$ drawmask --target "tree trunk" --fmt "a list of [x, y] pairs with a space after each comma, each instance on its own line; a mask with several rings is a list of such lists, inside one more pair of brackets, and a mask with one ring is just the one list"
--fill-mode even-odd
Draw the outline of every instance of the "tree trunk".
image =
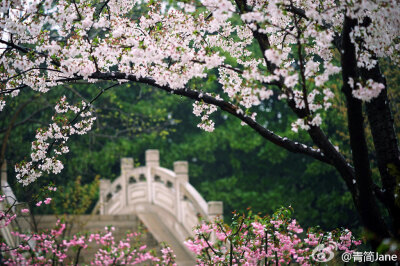
[[351, 42], [350, 33], [357, 24], [357, 20], [346, 17], [344, 21], [342, 36], [342, 47], [341, 60], [343, 85], [342, 90], [346, 97], [348, 124], [348, 128], [350, 136], [350, 143], [355, 171], [355, 177], [353, 181], [356, 187], [355, 192], [352, 193], [353, 199], [361, 219], [367, 231], [372, 233], [371, 243], [376, 249], [383, 238], [389, 237], [389, 232], [375, 199], [374, 190], [366, 140], [364, 129], [364, 118], [362, 110], [362, 102], [352, 96], [353, 87], [347, 82], [352, 78], [355, 83], [358, 79], [357, 66], [357, 62], [354, 44]]
[[366, 104], [367, 108], [367, 113], [373, 139], [379, 171], [381, 176], [382, 185], [382, 189], [380, 192], [380, 199], [387, 208], [391, 217], [393, 224], [394, 234], [399, 240], [400, 236], [400, 207], [398, 203], [396, 203], [396, 193], [400, 192], [396, 188], [396, 184], [400, 184], [400, 155], [397, 138], [394, 126], [394, 120], [391, 112], [389, 100], [387, 94], [387, 87], [386, 80], [380, 70], [378, 63], [372, 70], [361, 69], [361, 75], [364, 81], [370, 79], [385, 85], [385, 89], [383, 89], [377, 98]]

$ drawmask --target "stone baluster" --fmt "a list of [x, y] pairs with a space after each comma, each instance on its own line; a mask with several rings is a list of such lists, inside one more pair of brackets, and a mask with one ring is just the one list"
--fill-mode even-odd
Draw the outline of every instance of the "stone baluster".
[[123, 203], [122, 201], [123, 206], [127, 206], [128, 204], [128, 190], [127, 185], [128, 187], [129, 178], [132, 173], [134, 169], [134, 162], [133, 158], [122, 158], [121, 161], [121, 174], [122, 182], [121, 186], [122, 190]]
[[151, 149], [150, 150], [146, 150], [145, 154], [146, 166], [153, 167], [158, 167], [159, 165], [159, 150]]
[[99, 201], [100, 203], [100, 215], [107, 214], [106, 206], [107, 194], [109, 192], [111, 185], [111, 181], [107, 179], [100, 179], [100, 185], [99, 183], [100, 189]]
[[209, 221], [213, 221], [218, 217], [222, 219], [223, 217], [223, 202], [221, 201], [212, 201], [208, 202], [208, 217]]
[[174, 171], [176, 175], [176, 180], [175, 184], [176, 190], [176, 212], [177, 218], [180, 223], [183, 223], [184, 211], [182, 207], [181, 200], [182, 196], [183, 197], [182, 193], [183, 189], [181, 188], [186, 185], [185, 184], [189, 182], [188, 169], [188, 162], [186, 161], [176, 161], [178, 162], [174, 162]]
[[157, 150], [152, 149], [150, 150], [146, 150], [145, 154], [146, 168], [146, 177], [148, 192], [148, 202], [153, 203], [155, 195], [154, 196], [153, 185], [153, 180], [151, 168], [154, 168], [159, 167], [159, 151]]
[[[210, 222], [212, 222], [217, 218], [223, 219], [223, 202], [221, 201], [211, 201], [209, 202], [208, 203], [208, 218]], [[209, 239], [213, 242], [216, 242], [217, 239], [215, 231], [214, 233], [213, 231]]]

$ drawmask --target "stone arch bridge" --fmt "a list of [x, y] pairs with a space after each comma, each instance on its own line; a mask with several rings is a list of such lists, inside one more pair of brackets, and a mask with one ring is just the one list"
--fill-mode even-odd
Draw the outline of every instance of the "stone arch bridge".
[[194, 261], [193, 254], [187, 250], [183, 243], [187, 238], [193, 234], [192, 230], [199, 222], [199, 216], [208, 219], [213, 219], [218, 216], [222, 216], [223, 204], [218, 201], [206, 202], [193, 186], [189, 183], [188, 168], [188, 161], [175, 161], [173, 171], [159, 166], [159, 150], [147, 150], [145, 154], [145, 165], [134, 169], [134, 162], [132, 158], [121, 158], [121, 174], [114, 182], [104, 179], [100, 180], [100, 191], [99, 200], [94, 211], [101, 215], [136, 215], [158, 242], [165, 241], [171, 246], [177, 257], [177, 265], [193, 265]]

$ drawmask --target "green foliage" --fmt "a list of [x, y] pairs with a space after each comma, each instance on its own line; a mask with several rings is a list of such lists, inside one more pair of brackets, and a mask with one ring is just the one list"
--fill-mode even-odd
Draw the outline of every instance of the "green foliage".
[[71, 180], [67, 185], [58, 187], [59, 193], [55, 194], [54, 202], [55, 203], [51, 204], [53, 214], [74, 214], [72, 215], [84, 214], [88, 212], [94, 204], [94, 199], [98, 198], [99, 184], [99, 176], [96, 176], [93, 182], [88, 184], [82, 184], [81, 181], [82, 177], [78, 176], [75, 180]]

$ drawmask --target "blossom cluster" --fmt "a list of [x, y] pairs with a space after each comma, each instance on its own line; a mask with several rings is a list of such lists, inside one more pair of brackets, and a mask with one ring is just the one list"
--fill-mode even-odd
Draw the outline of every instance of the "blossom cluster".
[[77, 105], [71, 105], [66, 101], [66, 97], [64, 95], [55, 107], [55, 114], [52, 118], [52, 123], [46, 128], [37, 129], [36, 138], [32, 143], [32, 147], [31, 160], [27, 162], [22, 162], [16, 165], [15, 170], [17, 174], [16, 179], [25, 186], [33, 182], [44, 173], [42, 172], [57, 174], [63, 169], [63, 163], [57, 158], [61, 155], [69, 152], [67, 142], [71, 135], [79, 134], [78, 135], [86, 134], [92, 127], [95, 117], [93, 117], [88, 105], [84, 101]]
[[[352, 93], [354, 97], [364, 101], [369, 102], [373, 99], [376, 98], [385, 87], [384, 84], [376, 82], [371, 79], [370, 79], [366, 81], [366, 85], [363, 86], [360, 82], [357, 82], [354, 86], [354, 81], [351, 77], [348, 82], [348, 83], [353, 89]], [[356, 86], [356, 88], [353, 87]]]
[[295, 219], [291, 219], [291, 211], [283, 207], [270, 217], [261, 217], [250, 215], [247, 216], [235, 214], [231, 226], [226, 225], [222, 221], [208, 222], [204, 222], [196, 228], [194, 238], [185, 242], [187, 247], [196, 254], [198, 265], [223, 265], [231, 263], [230, 265], [260, 265], [260, 263], [268, 265], [288, 265], [292, 263], [298, 263], [301, 265], [311, 265], [315, 264], [315, 260], [313, 252], [319, 244], [325, 247], [319, 251], [328, 254], [335, 252], [352, 252], [355, 247], [361, 243], [361, 241], [357, 241], [349, 230], [336, 230], [328, 233], [315, 229], [310, 229], [306, 232], [302, 229]]
[[52, 198], [47, 198], [43, 201], [40, 201], [36, 203], [37, 208], [38, 207], [42, 205], [42, 203], [43, 203], [47, 205], [51, 203]]
[[193, 113], [197, 116], [201, 116], [201, 123], [198, 124], [198, 127], [201, 128], [206, 131], [211, 132], [214, 130], [214, 122], [210, 119], [210, 115], [216, 111], [217, 111], [217, 107], [213, 105], [204, 103], [204, 102], [195, 101], [195, 103], [193, 103]]

